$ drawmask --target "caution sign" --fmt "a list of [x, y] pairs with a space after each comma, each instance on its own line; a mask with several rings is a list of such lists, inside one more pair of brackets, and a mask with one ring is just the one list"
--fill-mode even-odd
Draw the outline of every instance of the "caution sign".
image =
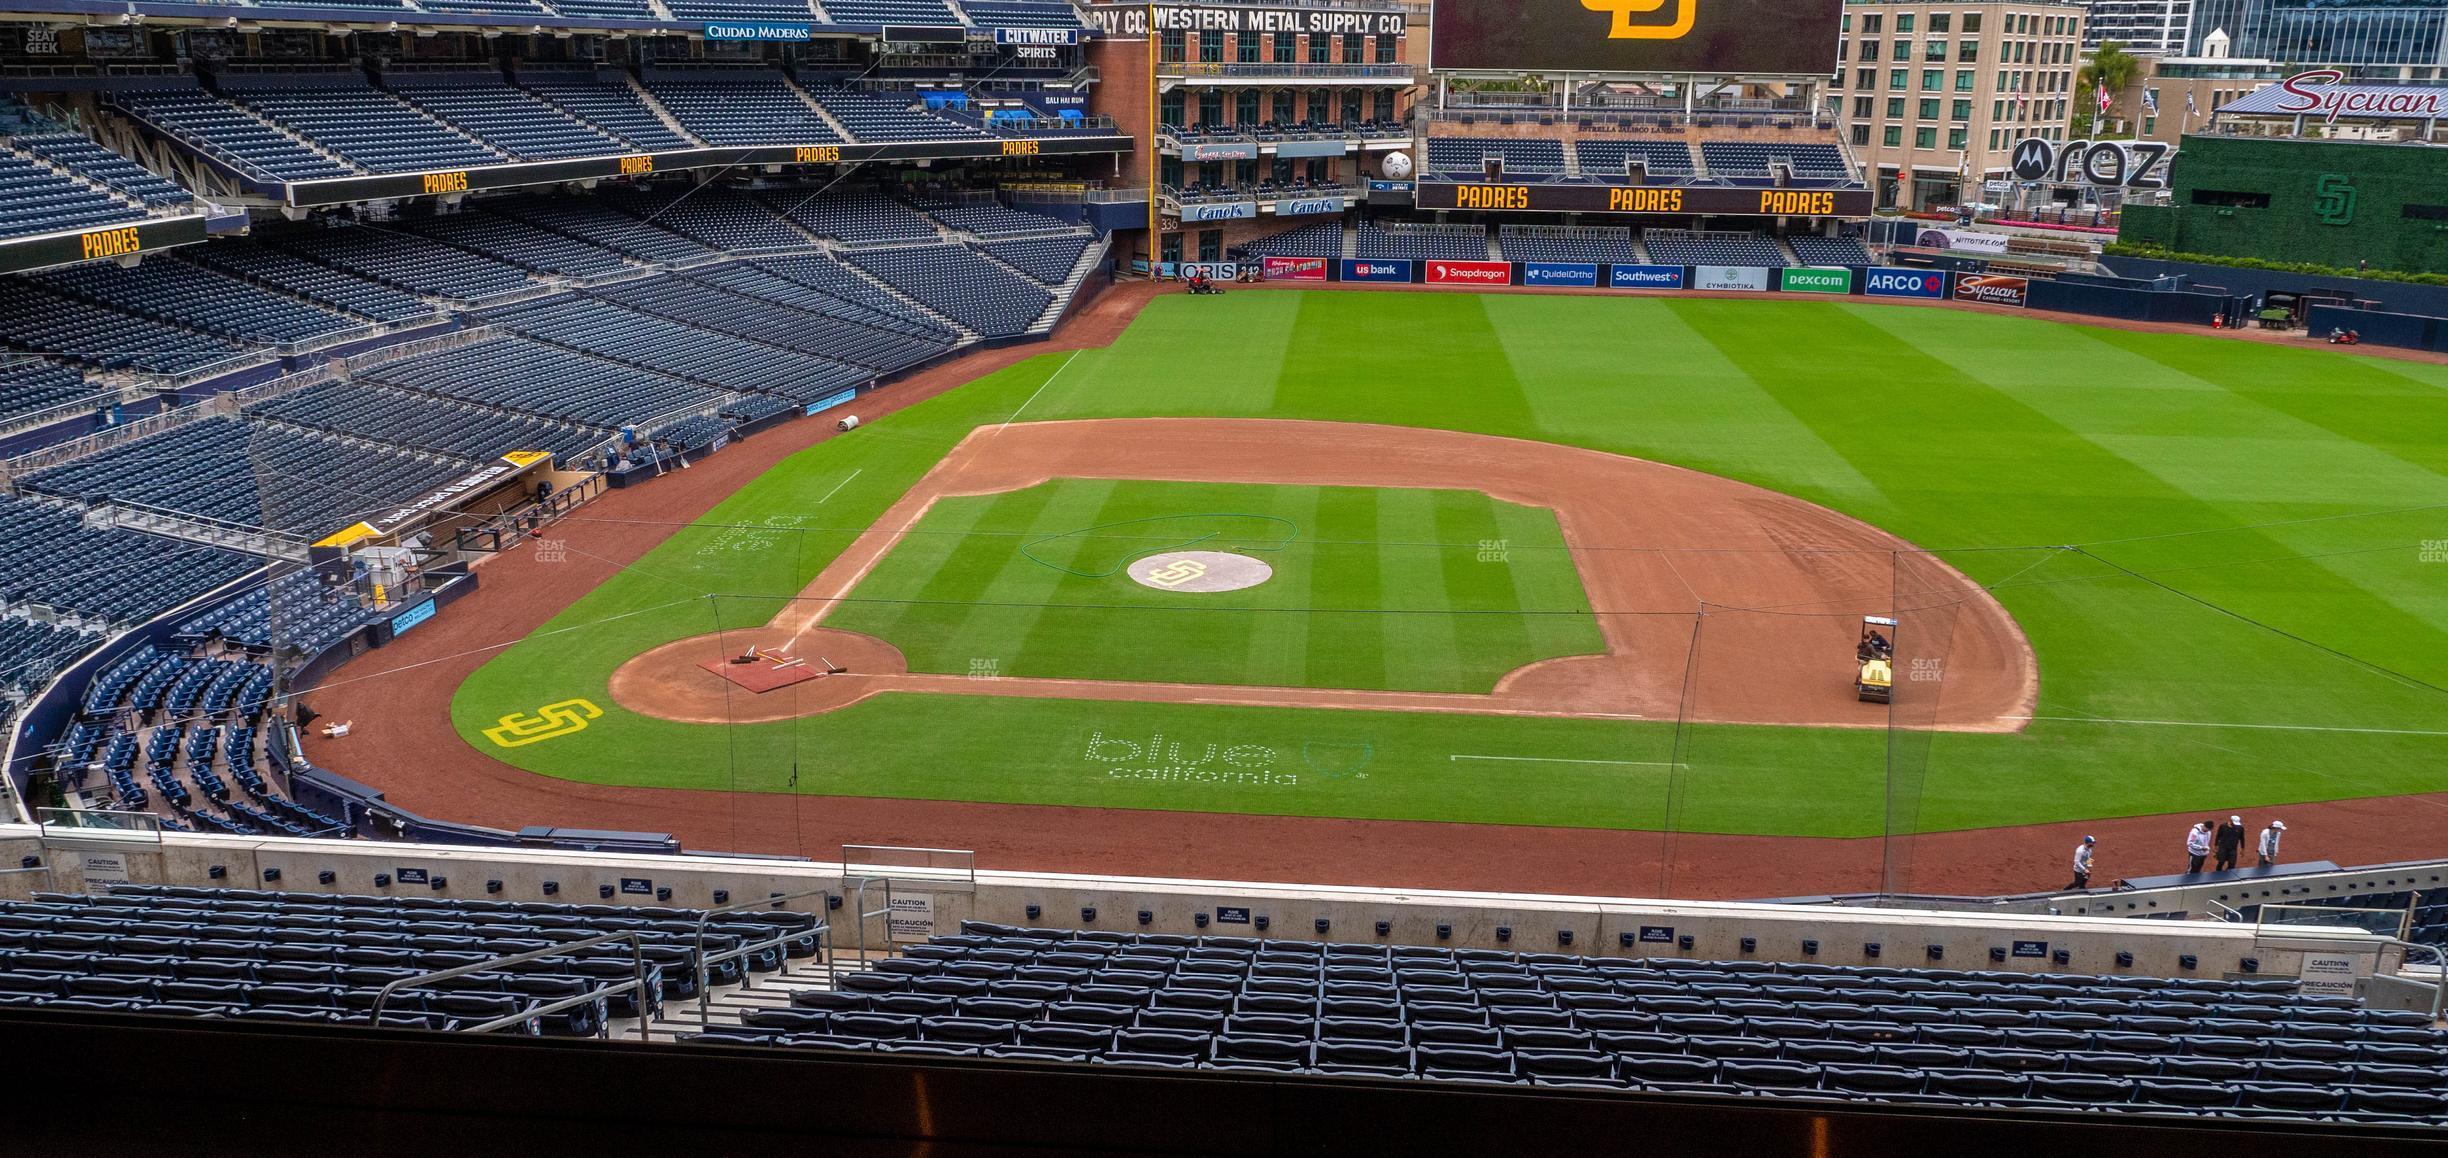
[[894, 942], [922, 942], [931, 939], [936, 933], [934, 897], [928, 894], [896, 894], [891, 897], [886, 918], [890, 940]]

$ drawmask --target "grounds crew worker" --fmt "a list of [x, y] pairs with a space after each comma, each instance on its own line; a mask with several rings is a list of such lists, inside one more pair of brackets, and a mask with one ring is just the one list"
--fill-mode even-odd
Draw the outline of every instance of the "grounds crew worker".
[[2275, 865], [2279, 856], [2280, 846], [2286, 827], [2282, 821], [2273, 820], [2260, 836], [2258, 850], [2260, 867], [2267, 868]]
[[2092, 873], [2096, 837], [2086, 835], [2073, 853], [2073, 881], [2066, 887], [2070, 889], [2087, 889]]
[[2215, 839], [2216, 853], [2215, 868], [2220, 871], [2237, 869], [2241, 846], [2245, 837], [2245, 831], [2240, 815], [2231, 815], [2227, 823], [2218, 827]]

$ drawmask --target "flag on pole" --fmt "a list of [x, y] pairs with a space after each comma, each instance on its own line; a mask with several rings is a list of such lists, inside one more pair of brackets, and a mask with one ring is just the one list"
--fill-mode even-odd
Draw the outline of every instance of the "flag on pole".
[[2112, 101], [2108, 90], [2103, 82], [2096, 85], [2096, 96], [2098, 108], [2101, 114], [2106, 114], [2112, 106]]
[[2188, 89], [2186, 93], [2186, 111], [2188, 116], [2199, 115], [2194, 92]]
[[2155, 116], [2159, 113], [2159, 104], [2156, 89], [2146, 88], [2143, 95], [2144, 101], [2144, 107], [2148, 115]]

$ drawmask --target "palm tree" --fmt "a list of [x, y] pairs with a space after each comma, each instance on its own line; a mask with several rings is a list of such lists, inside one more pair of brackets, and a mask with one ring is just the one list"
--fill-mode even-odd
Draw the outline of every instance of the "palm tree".
[[2091, 58], [2084, 63], [2077, 76], [2075, 110], [2070, 129], [2077, 136], [2095, 136], [2092, 123], [2097, 119], [2096, 93], [2103, 85], [2113, 98], [2133, 85], [2141, 76], [2143, 65], [2141, 59], [2125, 51], [2119, 42], [2103, 41]]

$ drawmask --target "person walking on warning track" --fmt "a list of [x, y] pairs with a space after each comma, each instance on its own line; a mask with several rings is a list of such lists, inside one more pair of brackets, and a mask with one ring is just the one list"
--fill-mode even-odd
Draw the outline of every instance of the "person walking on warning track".
[[2245, 830], [2240, 815], [2231, 815], [2228, 822], [2218, 828], [2215, 835], [2215, 854], [2214, 867], [2218, 872], [2237, 869], [2241, 846], [2245, 838]]
[[2210, 821], [2205, 820], [2196, 824], [2189, 830], [2185, 843], [2189, 859], [2187, 873], [2200, 874], [2212, 850], [2214, 825]]
[[2274, 820], [2261, 834], [2258, 847], [2258, 866], [2264, 868], [2273, 867], [2277, 862], [2281, 844], [2286, 828], [2282, 821]]
[[2073, 878], [2067, 888], [2071, 890], [2088, 888], [2093, 869], [2096, 837], [2086, 835], [2073, 853]]

